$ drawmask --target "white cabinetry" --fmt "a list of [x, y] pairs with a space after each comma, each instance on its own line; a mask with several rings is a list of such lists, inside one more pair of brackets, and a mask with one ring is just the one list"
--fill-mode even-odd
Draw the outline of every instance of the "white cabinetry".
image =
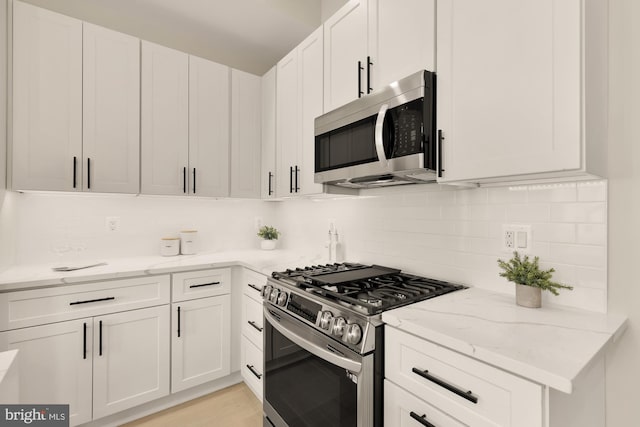
[[141, 171], [141, 192], [145, 194], [157, 194], [174, 195], [187, 194], [188, 139], [189, 123], [189, 92], [188, 87], [189, 63], [188, 54], [148, 42], [142, 41], [141, 97], [142, 101], [141, 128], [141, 154], [142, 158]]
[[279, 197], [301, 194], [305, 195], [322, 193], [322, 185], [314, 183], [314, 119], [323, 113], [323, 31], [320, 27], [277, 64], [277, 111], [276, 115], [277, 155], [277, 192]]
[[276, 66], [273, 66], [267, 73], [262, 76], [262, 129], [261, 133], [262, 137], [262, 141], [261, 188], [261, 199], [268, 199], [276, 197], [276, 93]]
[[172, 356], [172, 384], [171, 389], [173, 393], [229, 375], [230, 371], [230, 321], [231, 302], [230, 291], [231, 273], [229, 268], [177, 273], [172, 275], [173, 292], [171, 338], [172, 344], [171, 352]]
[[11, 148], [11, 187], [16, 190], [50, 190], [79, 191], [81, 187], [82, 165], [82, 21], [17, 1], [13, 5], [13, 135]]
[[82, 189], [86, 191], [128, 193], [135, 194], [139, 192], [140, 148], [140, 42], [137, 38], [83, 22], [83, 120]]
[[263, 324], [262, 299], [261, 294], [263, 286], [266, 285], [267, 277], [263, 275], [244, 268], [242, 283], [243, 288], [242, 315], [241, 360], [241, 373], [244, 381], [261, 401], [262, 400], [263, 390]]
[[28, 367], [20, 372], [20, 402], [70, 403], [71, 424], [76, 425], [150, 401], [169, 394], [169, 275], [145, 277], [4, 293], [0, 294], [0, 350], [19, 349], [21, 362]]
[[261, 189], [261, 89], [261, 78], [257, 76], [232, 68], [231, 137], [231, 197], [260, 198]]
[[324, 97], [325, 111], [329, 111], [415, 72], [421, 69], [434, 70], [435, 31], [435, 0], [414, 0], [404, 1], [401, 8], [394, 0], [351, 0], [324, 23]]
[[474, 182], [509, 181], [520, 179], [550, 178], [586, 174], [605, 176], [606, 155], [607, 1], [579, 1], [527, 0], [516, 4], [508, 0], [500, 0], [489, 3], [470, 0], [445, 0], [437, 2], [438, 126], [443, 135], [443, 182], [465, 181]]

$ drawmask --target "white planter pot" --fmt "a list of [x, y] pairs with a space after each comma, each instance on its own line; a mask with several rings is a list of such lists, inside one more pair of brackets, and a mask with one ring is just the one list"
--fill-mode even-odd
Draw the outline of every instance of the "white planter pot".
[[261, 249], [266, 250], [272, 250], [276, 248], [277, 240], [263, 240], [265, 239], [261, 240]]
[[540, 288], [517, 284], [516, 285], [516, 304], [520, 306], [532, 308], [541, 308], [541, 290]]

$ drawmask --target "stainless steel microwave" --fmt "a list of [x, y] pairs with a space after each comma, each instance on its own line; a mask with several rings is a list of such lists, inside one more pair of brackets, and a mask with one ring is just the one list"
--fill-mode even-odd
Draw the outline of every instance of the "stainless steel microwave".
[[357, 188], [428, 182], [435, 180], [440, 162], [438, 158], [439, 151], [435, 133], [435, 73], [422, 70], [364, 97], [355, 100], [315, 119], [315, 182]]

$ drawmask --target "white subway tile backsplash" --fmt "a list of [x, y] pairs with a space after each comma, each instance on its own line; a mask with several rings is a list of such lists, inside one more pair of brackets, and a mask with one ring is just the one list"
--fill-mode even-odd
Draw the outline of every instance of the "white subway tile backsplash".
[[607, 181], [603, 180], [599, 181], [593, 181], [581, 182], [577, 183], [577, 189], [578, 201], [599, 201], [603, 202], [607, 201]]
[[528, 192], [526, 188], [517, 187], [513, 189], [506, 187], [495, 187], [488, 189], [488, 202], [491, 204], [510, 204], [527, 203], [528, 197]]
[[506, 209], [505, 205], [468, 205], [468, 219], [474, 221], [504, 221], [506, 218]]
[[580, 244], [591, 245], [606, 245], [607, 241], [607, 228], [606, 224], [577, 224], [577, 237], [576, 241]]
[[582, 223], [597, 223], [604, 224], [606, 221], [606, 202], [596, 202], [594, 203], [569, 203], [555, 204], [551, 206], [551, 222], [557, 222]]
[[476, 188], [474, 189], [463, 189], [455, 191], [456, 197], [456, 203], [462, 205], [487, 204], [489, 201], [489, 194], [487, 189], [481, 188]]
[[532, 225], [532, 240], [542, 242], [567, 243], [576, 243], [576, 224], [572, 223], [538, 223]]
[[549, 243], [549, 258], [555, 262], [583, 266], [588, 266], [598, 268], [606, 268], [606, 248], [602, 246], [573, 245], [569, 244]]
[[536, 204], [532, 205], [526, 204], [514, 204], [506, 207], [506, 220], [513, 222], [523, 222], [527, 223], [534, 222], [548, 222], [550, 217], [550, 206], [546, 204]]
[[562, 183], [564, 184], [541, 185], [533, 185], [528, 188], [528, 202], [531, 203], [560, 202], [573, 202], [577, 201], [576, 183]]

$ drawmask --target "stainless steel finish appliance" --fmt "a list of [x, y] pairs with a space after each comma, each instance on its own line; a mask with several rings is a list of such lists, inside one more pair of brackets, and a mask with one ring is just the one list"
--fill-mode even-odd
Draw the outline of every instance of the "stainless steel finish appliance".
[[316, 118], [315, 123], [315, 182], [354, 188], [429, 182], [435, 180], [440, 167], [439, 146], [435, 133], [435, 73], [422, 70], [373, 93]]
[[403, 273], [396, 269], [378, 266], [342, 263], [308, 267], [274, 273], [263, 290], [265, 326], [264, 361], [264, 425], [280, 427], [290, 426], [303, 427], [329, 426], [344, 427], [370, 427], [382, 425], [383, 343], [383, 325], [380, 318], [382, 311], [457, 290], [462, 286]]

